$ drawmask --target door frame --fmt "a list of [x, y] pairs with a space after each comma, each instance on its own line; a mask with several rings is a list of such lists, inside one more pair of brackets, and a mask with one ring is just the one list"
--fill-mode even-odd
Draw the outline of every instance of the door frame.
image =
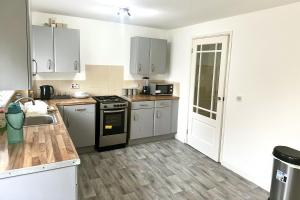
[[[225, 31], [227, 32], [223, 32], [211, 34], [205, 34], [200, 36], [196, 36], [192, 37], [191, 44], [190, 43], [191, 48], [189, 49], [192, 49], [194, 40], [221, 36], [228, 36], [228, 43], [227, 58], [224, 82], [225, 80], [224, 87], [224, 99], [225, 97], [223, 108], [221, 124], [221, 133], [220, 148], [219, 153], [220, 163], [223, 163], [223, 152], [224, 138], [225, 132], [224, 134], [225, 127], [225, 123], [227, 103], [228, 94], [229, 76], [231, 59], [232, 41], [233, 35], [233, 31]], [[191, 102], [190, 100], [191, 96], [191, 92], [190, 88], [192, 83], [192, 79], [194, 76], [192, 69], [193, 67], [193, 55], [191, 51], [190, 62], [190, 64], [189, 71], [190, 69], [189, 78], [188, 107], [187, 128], [186, 136], [185, 140], [186, 144], [188, 140], [188, 132], [189, 126], [190, 114], [191, 108], [190, 110]]]

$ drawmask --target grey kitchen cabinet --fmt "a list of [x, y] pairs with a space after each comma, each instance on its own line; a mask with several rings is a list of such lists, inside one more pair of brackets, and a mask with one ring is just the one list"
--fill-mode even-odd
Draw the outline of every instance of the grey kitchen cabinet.
[[136, 139], [149, 137], [153, 136], [153, 117], [154, 109], [152, 108], [148, 109], [145, 109], [133, 110], [131, 114], [131, 131], [130, 138], [132, 139]]
[[150, 39], [148, 38], [139, 37], [135, 37], [131, 39], [131, 51], [130, 56], [131, 54], [130, 61], [130, 70], [132, 74], [137, 74], [145, 76], [148, 76], [149, 74], [150, 60]]
[[76, 29], [56, 28], [54, 28], [54, 45], [55, 67], [55, 71], [58, 72], [72, 72], [76, 73], [80, 72], [80, 31]]
[[56, 28], [49, 27], [43, 26], [32, 26], [33, 38], [32, 37], [33, 56], [34, 64], [33, 69], [34, 73], [52, 72], [56, 72], [79, 73], [80, 71], [80, 31], [76, 29]]
[[171, 133], [172, 114], [172, 101], [170, 100], [163, 100], [161, 101], [156, 101], [155, 103], [154, 122], [154, 136], [161, 135], [163, 135]]
[[154, 123], [153, 119], [154, 111], [154, 102], [152, 101], [146, 101], [144, 102], [136, 102], [132, 103], [131, 117], [130, 126], [130, 139], [136, 139], [149, 137], [153, 136], [153, 127]]
[[69, 132], [71, 138], [76, 148], [82, 147], [93, 146], [95, 143], [95, 106], [94, 104], [90, 104], [88, 105], [84, 105], [64, 106], [63, 109], [63, 116], [65, 124]]
[[54, 72], [54, 68], [53, 41], [53, 28], [45, 26], [32, 26], [32, 57], [34, 62], [33, 73], [35, 74], [43, 72]]
[[132, 74], [136, 74], [144, 76], [149, 76], [153, 74], [160, 74], [165, 73], [166, 69], [167, 59], [167, 41], [162, 39], [157, 39], [141, 37], [133, 37], [132, 39], [131, 37], [130, 62], [130, 71]]
[[178, 123], [178, 115], [179, 101], [177, 100], [173, 100], [172, 103], [172, 115], [171, 128], [171, 132], [173, 133], [177, 133]]
[[32, 84], [31, 64], [30, 31], [30, 9], [29, 4], [27, 0], [1, 0], [0, 3], [0, 60], [0, 90], [27, 90], [31, 88]]
[[167, 42], [166, 40], [158, 39], [151, 39], [150, 42], [151, 43], [150, 48], [150, 74], [162, 74], [166, 72], [167, 60]]

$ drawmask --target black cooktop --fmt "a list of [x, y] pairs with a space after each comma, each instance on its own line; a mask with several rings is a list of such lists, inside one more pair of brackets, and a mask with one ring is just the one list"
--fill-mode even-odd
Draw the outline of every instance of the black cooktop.
[[98, 102], [103, 103], [114, 103], [125, 102], [127, 101], [122, 98], [118, 96], [114, 95], [112, 96], [96, 96], [94, 97]]

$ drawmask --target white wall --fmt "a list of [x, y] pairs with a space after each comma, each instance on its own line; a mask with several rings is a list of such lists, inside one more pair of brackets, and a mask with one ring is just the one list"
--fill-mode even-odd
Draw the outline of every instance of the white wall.
[[[57, 23], [68, 23], [68, 28], [80, 29], [81, 61], [81, 67], [83, 72], [74, 76], [74, 74], [47, 74], [39, 75], [36, 79], [50, 79], [61, 80], [69, 79], [67, 80], [78, 79], [85, 79], [84, 67], [86, 64], [97, 65], [120, 65], [124, 66], [124, 77], [126, 80], [135, 78], [129, 73], [130, 51], [130, 37], [135, 36], [154, 37], [156, 38], [167, 39], [167, 31], [165, 30], [151, 28], [139, 26], [128, 25], [122, 24], [91, 19], [74, 17], [51, 14], [36, 12], [32, 12], [32, 24], [37, 25], [42, 25], [48, 21], [48, 18], [55, 18]], [[159, 76], [153, 78], [163, 78], [166, 76]]]
[[[187, 119], [190, 64], [191, 56], [190, 51], [193, 37], [224, 32], [233, 31], [231, 58], [228, 89], [225, 118], [224, 142], [222, 159], [225, 166], [238, 173], [269, 191], [271, 177], [272, 159], [272, 148], [277, 145], [286, 145], [300, 149], [300, 60], [300, 38], [300, 28], [299, 24], [300, 14], [300, 2], [289, 5], [204, 23], [170, 31], [169, 39], [171, 43], [171, 71], [169, 79], [180, 82], [180, 95], [181, 93], [179, 116], [179, 131], [177, 138], [184, 141], [187, 127]], [[243, 97], [241, 102], [236, 100], [237, 95]]]

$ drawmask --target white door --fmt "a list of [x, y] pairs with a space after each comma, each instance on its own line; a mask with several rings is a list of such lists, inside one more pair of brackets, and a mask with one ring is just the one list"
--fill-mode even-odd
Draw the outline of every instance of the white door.
[[220, 37], [215, 37], [196, 39], [193, 42], [192, 67], [191, 76], [189, 114], [188, 144], [214, 160], [218, 162], [220, 155], [221, 134], [224, 96], [224, 90], [227, 59], [228, 41], [228, 36], [218, 36]]

